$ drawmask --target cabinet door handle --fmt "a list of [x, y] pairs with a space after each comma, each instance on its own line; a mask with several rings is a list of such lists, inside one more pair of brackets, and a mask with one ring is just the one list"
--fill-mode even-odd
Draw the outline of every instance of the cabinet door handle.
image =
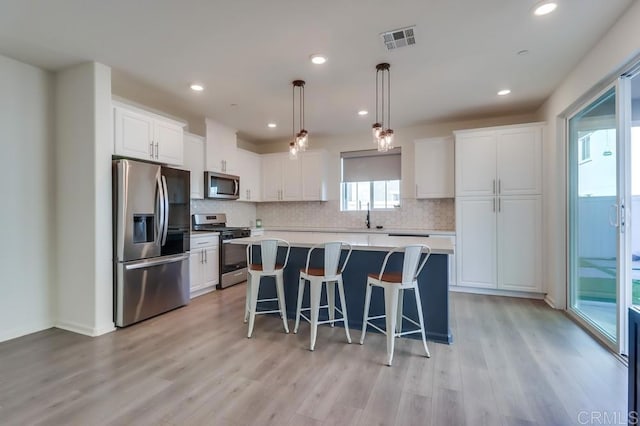
[[154, 156], [154, 143], [152, 140], [150, 143], [150, 157], [153, 158]]
[[498, 179], [498, 194], [501, 194], [501, 179]]
[[202, 250], [200, 253], [200, 262], [201, 264], [204, 263], [204, 255]]
[[493, 179], [493, 185], [492, 183], [493, 191], [494, 196], [496, 193], [496, 181], [497, 180]]
[[205, 250], [203, 250], [204, 253], [205, 263], [208, 263], [208, 258], [207, 251]]
[[494, 197], [493, 202], [493, 212], [497, 211], [496, 210], [496, 201]]
[[159, 143], [157, 142], [155, 143], [156, 149], [156, 153], [155, 158], [158, 159], [159, 157]]
[[501, 198], [498, 198], [498, 212], [501, 212]]

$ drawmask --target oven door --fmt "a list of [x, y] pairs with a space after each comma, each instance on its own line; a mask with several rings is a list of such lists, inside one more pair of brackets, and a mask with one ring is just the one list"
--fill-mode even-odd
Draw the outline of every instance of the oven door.
[[223, 242], [220, 247], [220, 270], [221, 274], [220, 281], [220, 286], [224, 288], [247, 280], [246, 245], [236, 244], [226, 244]]

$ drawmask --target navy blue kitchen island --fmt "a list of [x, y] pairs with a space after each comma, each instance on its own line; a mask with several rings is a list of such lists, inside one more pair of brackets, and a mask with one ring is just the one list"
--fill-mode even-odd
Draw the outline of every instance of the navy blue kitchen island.
[[[449, 326], [448, 281], [448, 255], [454, 253], [450, 242], [446, 239], [434, 237], [430, 238], [419, 237], [357, 236], [350, 238], [353, 234], [337, 234], [285, 233], [275, 232], [271, 235], [230, 240], [229, 243], [246, 245], [262, 238], [280, 238], [289, 241], [291, 245], [290, 257], [284, 272], [284, 285], [287, 316], [291, 319], [295, 319], [299, 274], [300, 269], [305, 267], [309, 247], [327, 241], [345, 241], [353, 244], [353, 251], [343, 275], [345, 294], [350, 329], [361, 330], [363, 317], [367, 274], [379, 272], [387, 251], [393, 247], [419, 243], [432, 247], [432, 252], [417, 280], [420, 291], [427, 339], [443, 343], [452, 343], [452, 337]], [[370, 316], [384, 314], [384, 302], [382, 289], [374, 289], [372, 294]], [[275, 286], [272, 278], [264, 278], [260, 288], [259, 298], [275, 298]], [[412, 295], [407, 290], [403, 307], [405, 316], [417, 319], [416, 305]], [[387, 271], [400, 271], [402, 259], [400, 255], [393, 255], [387, 266]], [[322, 253], [315, 250], [311, 260], [311, 266], [320, 266], [322, 261]], [[309, 306], [309, 292], [307, 286], [302, 307]], [[320, 309], [320, 320], [328, 319], [326, 309]], [[284, 247], [279, 252], [278, 262], [284, 261]], [[326, 295], [323, 290], [321, 305], [326, 305]], [[418, 339], [420, 334], [408, 335]], [[258, 309], [264, 309], [268, 306], [259, 306]], [[347, 255], [343, 250], [342, 259]], [[254, 249], [254, 254], [260, 251]], [[383, 326], [385, 320], [380, 320]], [[337, 306], [339, 302], [336, 296]]]

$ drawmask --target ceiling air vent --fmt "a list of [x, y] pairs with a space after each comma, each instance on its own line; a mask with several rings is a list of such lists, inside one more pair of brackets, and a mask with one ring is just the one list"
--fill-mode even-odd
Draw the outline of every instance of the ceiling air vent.
[[402, 47], [415, 45], [416, 41], [415, 40], [414, 30], [415, 26], [411, 26], [409, 27], [403, 28], [382, 33], [380, 35], [385, 45], [388, 50], [394, 50]]

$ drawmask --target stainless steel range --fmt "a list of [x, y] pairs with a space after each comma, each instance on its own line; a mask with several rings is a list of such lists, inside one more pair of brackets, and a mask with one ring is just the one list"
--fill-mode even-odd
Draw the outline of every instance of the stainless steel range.
[[226, 215], [222, 213], [215, 213], [211, 214], [196, 214], [192, 215], [192, 231], [198, 231], [219, 232], [221, 242], [219, 251], [220, 255], [220, 287], [225, 288], [238, 283], [246, 281], [247, 277], [246, 246], [234, 244], [226, 244], [223, 242], [231, 239], [249, 237], [251, 233], [249, 227], [232, 227], [226, 226]]

